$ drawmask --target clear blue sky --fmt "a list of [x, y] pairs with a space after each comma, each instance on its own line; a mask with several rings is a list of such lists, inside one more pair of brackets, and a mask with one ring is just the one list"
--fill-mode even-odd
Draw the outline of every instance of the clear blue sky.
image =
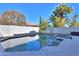
[[[3, 4], [4, 3], [0, 4], [0, 14], [5, 11], [8, 10], [16, 10], [20, 12], [26, 16], [26, 20], [34, 24], [38, 24], [39, 22], [39, 17], [41, 16], [46, 19], [48, 19], [52, 12], [55, 8], [55, 7], [59, 5], [60, 4], [54, 3], [36, 3], [38, 4], [34, 3], [29, 3], [31, 4], [25, 3], [18, 3], [20, 4], [16, 3], [17, 4], [13, 3], [5, 3]], [[73, 8], [73, 12], [70, 17], [69, 15], [70, 18], [73, 14], [78, 14], [79, 12], [79, 4], [75, 3], [77, 4], [66, 4], [69, 6]]]

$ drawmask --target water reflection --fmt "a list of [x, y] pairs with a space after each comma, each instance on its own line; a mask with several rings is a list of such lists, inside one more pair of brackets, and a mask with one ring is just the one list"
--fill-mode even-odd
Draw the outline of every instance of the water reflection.
[[39, 50], [45, 46], [59, 46], [64, 39], [64, 38], [68, 39], [72, 39], [71, 38], [70, 36], [61, 35], [57, 36], [56, 34], [56, 36], [46, 35], [40, 35], [38, 39], [30, 42], [19, 45], [11, 48], [5, 49], [5, 51], [10, 52], [24, 51], [35, 51]]
[[[58, 46], [61, 42], [62, 40], [63, 42], [63, 39], [59, 39], [58, 37], [58, 39], [55, 37], [48, 35], [43, 35], [43, 37], [42, 37], [40, 42], [43, 40], [45, 40], [43, 41], [47, 43], [44, 43], [42, 41], [42, 44], [50, 46]], [[44, 37], [46, 39], [42, 39]]]

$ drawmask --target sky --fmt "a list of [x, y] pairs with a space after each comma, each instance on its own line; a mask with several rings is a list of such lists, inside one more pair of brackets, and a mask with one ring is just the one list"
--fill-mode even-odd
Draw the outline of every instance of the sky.
[[[39, 22], [39, 20], [40, 16], [44, 18], [44, 19], [48, 19], [50, 15], [51, 15], [53, 10], [55, 10], [55, 8], [60, 4], [58, 3], [1, 3], [0, 6], [0, 13], [1, 15], [4, 11], [11, 10], [15, 10], [25, 15], [26, 19], [26, 21], [30, 22], [34, 24], [38, 24]], [[79, 14], [79, 4], [77, 3], [73, 3], [75, 4], [69, 3], [71, 4], [68, 3], [67, 5], [73, 8], [73, 12], [69, 15], [67, 16], [70, 18], [75, 14]]]

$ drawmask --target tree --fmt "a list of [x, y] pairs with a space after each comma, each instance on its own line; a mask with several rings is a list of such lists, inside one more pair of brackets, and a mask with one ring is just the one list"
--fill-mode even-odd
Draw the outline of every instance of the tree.
[[48, 21], [43, 19], [44, 18], [40, 17], [39, 29], [39, 32], [43, 32], [48, 26]]
[[0, 17], [0, 24], [3, 25], [13, 25], [13, 21], [8, 19], [9, 20], [5, 19], [1, 19]]
[[64, 26], [65, 22], [64, 24], [65, 20], [64, 17], [62, 20], [60, 17], [54, 16], [53, 18], [52, 25], [53, 23], [53, 27], [57, 27]]
[[14, 10], [10, 10], [3, 12], [1, 16], [1, 20], [0, 21], [2, 21], [0, 24], [7, 25], [20, 25], [18, 26], [22, 25], [20, 26], [25, 26], [26, 24], [25, 16], [19, 12], [18, 12]]
[[68, 13], [69, 15], [72, 11], [72, 8], [66, 5], [66, 4], [62, 4], [57, 7], [56, 8], [51, 16], [49, 20], [51, 21], [54, 27], [61, 27], [65, 26], [65, 22], [68, 20], [67, 15]]
[[77, 19], [79, 16], [79, 15], [74, 15], [70, 23], [70, 26], [68, 27], [75, 27], [79, 26], [79, 21], [78, 23]]
[[3, 18], [6, 19], [13, 20], [11, 21], [17, 22], [21, 22], [25, 21], [25, 16], [19, 12], [14, 10], [7, 10], [9, 11], [5, 11], [2, 15]]
[[[40, 16], [39, 28], [39, 32], [45, 32], [43, 31], [47, 29], [45, 28], [48, 28], [49, 25], [47, 20], [45, 20], [41, 17]], [[45, 35], [39, 35], [40, 39], [39, 37], [40, 43], [40, 45], [41, 47], [46, 45], [47, 43], [47, 41]]]

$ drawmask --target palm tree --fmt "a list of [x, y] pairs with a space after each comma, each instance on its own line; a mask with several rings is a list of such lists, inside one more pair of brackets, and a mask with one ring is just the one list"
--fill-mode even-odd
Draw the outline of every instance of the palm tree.
[[79, 21], [78, 23], [77, 19], [79, 16], [79, 15], [74, 15], [70, 23], [70, 27], [75, 27], [79, 26]]
[[68, 18], [67, 19], [67, 14], [70, 14], [72, 12], [72, 8], [66, 5], [66, 4], [62, 4], [57, 7], [56, 8], [51, 16], [49, 20], [51, 21], [54, 27], [60, 27], [64, 26], [66, 21]]
[[39, 32], [43, 32], [49, 25], [48, 26], [48, 21], [43, 19], [44, 18], [40, 17], [39, 29]]
[[[43, 31], [47, 29], [45, 28], [48, 28], [49, 25], [47, 20], [45, 20], [41, 17], [40, 17], [39, 30], [39, 32], [45, 32]], [[39, 35], [40, 39], [39, 37], [40, 43], [40, 47], [45, 46], [47, 43], [46, 37], [43, 35]]]

